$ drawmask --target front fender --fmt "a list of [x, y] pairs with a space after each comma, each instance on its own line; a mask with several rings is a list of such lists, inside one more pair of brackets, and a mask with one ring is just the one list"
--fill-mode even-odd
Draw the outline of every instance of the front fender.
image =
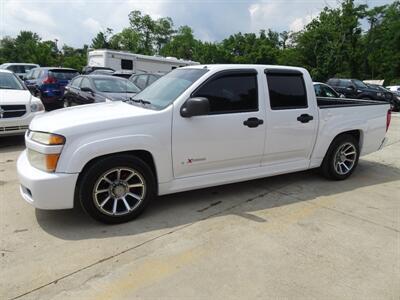
[[74, 143], [68, 147], [64, 148], [57, 167], [57, 172], [70, 173], [79, 173], [89, 161], [101, 156], [117, 153], [138, 150], [148, 151], [153, 157], [157, 169], [158, 181], [160, 183], [170, 181], [172, 177], [172, 165], [171, 158], [170, 143], [166, 143], [162, 140], [158, 140], [149, 135], [135, 134], [127, 135], [104, 138], [94, 140], [77, 145], [78, 142]]

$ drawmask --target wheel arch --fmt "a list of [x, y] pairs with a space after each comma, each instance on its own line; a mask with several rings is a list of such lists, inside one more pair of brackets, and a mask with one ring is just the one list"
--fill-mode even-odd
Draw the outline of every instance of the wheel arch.
[[74, 207], [79, 206], [77, 194], [81, 185], [83, 176], [86, 172], [93, 164], [102, 159], [118, 155], [127, 155], [138, 158], [144, 161], [149, 166], [153, 173], [156, 181], [157, 195], [158, 193], [158, 181], [157, 170], [155, 162], [152, 153], [146, 150], [134, 150], [130, 151], [125, 151], [112, 153], [95, 157], [88, 161], [83, 167], [78, 177], [77, 182], [75, 186]]

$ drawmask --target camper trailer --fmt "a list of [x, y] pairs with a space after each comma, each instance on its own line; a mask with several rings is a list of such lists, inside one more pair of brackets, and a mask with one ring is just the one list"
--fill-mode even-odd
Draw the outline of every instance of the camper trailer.
[[88, 52], [88, 67], [102, 67], [111, 68], [117, 71], [120, 71], [128, 73], [144, 73], [148, 72], [159, 73], [166, 73], [177, 68], [187, 66], [200, 64], [197, 62], [184, 60], [173, 57], [150, 56], [146, 55], [136, 54], [128, 52], [100, 49], [102, 50], [93, 50]]

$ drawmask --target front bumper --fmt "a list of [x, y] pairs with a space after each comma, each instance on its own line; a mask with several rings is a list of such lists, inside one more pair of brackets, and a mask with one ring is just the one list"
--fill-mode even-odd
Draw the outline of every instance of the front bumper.
[[26, 133], [25, 132], [28, 128], [30, 123], [34, 117], [43, 113], [45, 112], [43, 111], [38, 111], [40, 112], [28, 113], [21, 117], [13, 118], [8, 118], [0, 119], [0, 136], [17, 135], [22, 134]]
[[24, 150], [18, 159], [17, 164], [17, 170], [21, 186], [20, 187], [20, 192], [23, 198], [30, 204], [39, 209], [55, 210], [60, 209], [69, 209], [74, 207], [74, 192], [79, 173], [72, 174], [60, 173], [48, 173], [32, 167], [28, 160], [26, 150]]

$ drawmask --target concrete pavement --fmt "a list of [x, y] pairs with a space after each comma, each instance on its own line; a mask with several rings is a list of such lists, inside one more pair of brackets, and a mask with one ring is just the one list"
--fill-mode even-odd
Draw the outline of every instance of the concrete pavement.
[[340, 182], [328, 181], [313, 171], [303, 172], [161, 197], [154, 201], [140, 218], [130, 223], [112, 226], [96, 223], [77, 209], [69, 211], [36, 211], [19, 196], [15, 162], [23, 146], [23, 138], [0, 139], [0, 226], [1, 230], [0, 253], [0, 293], [2, 299], [236, 299], [272, 298], [309, 299], [400, 299], [400, 114], [394, 114], [389, 134], [390, 141], [385, 149], [361, 159], [357, 170], [350, 179]]

